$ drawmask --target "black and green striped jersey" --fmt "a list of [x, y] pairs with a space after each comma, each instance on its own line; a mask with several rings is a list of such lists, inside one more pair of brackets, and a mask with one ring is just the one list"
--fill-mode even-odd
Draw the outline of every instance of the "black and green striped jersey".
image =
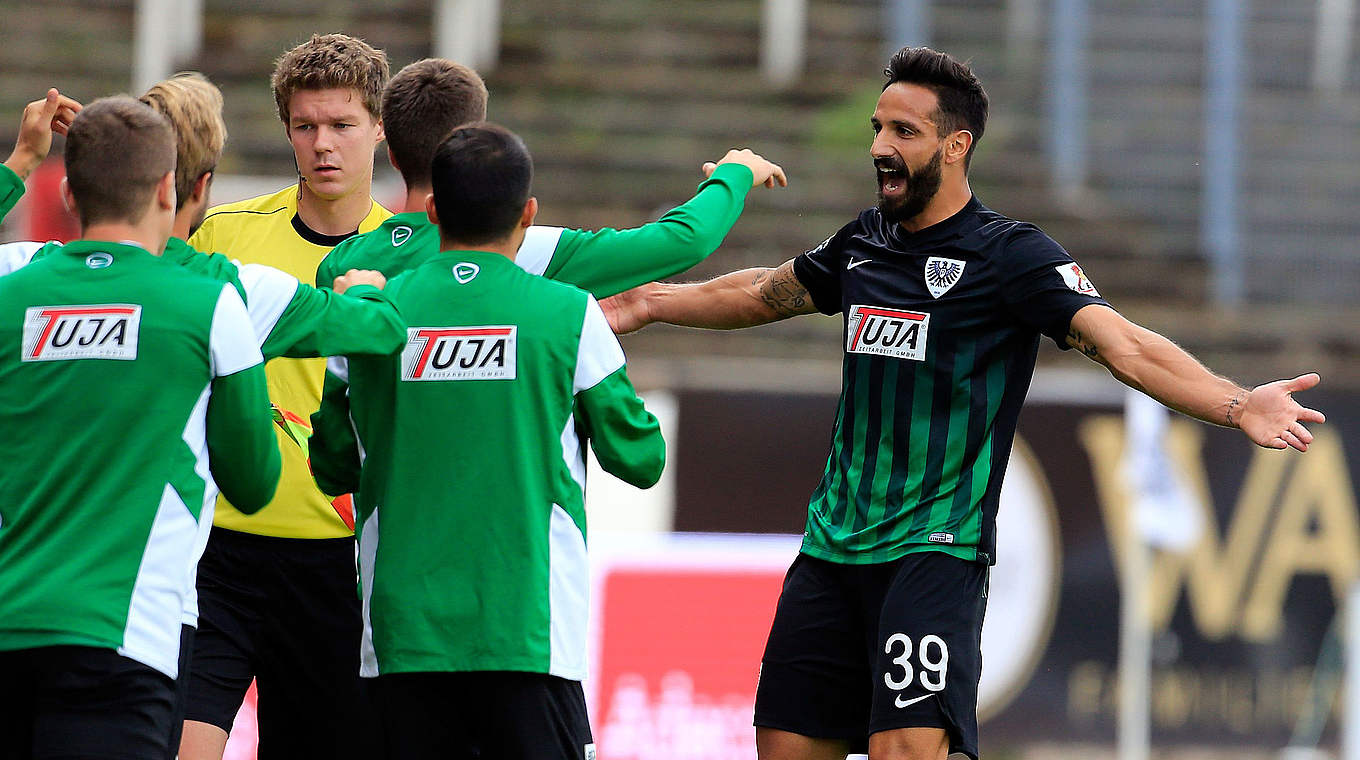
[[854, 564], [886, 562], [912, 552], [933, 550], [988, 563], [995, 561], [995, 516], [1018, 415], [1032, 377], [1040, 334], [1050, 335], [1063, 349], [1071, 318], [1082, 306], [1104, 302], [1071, 256], [1035, 226], [1006, 218], [973, 199], [953, 217], [914, 233], [884, 219], [878, 209], [868, 209], [818, 247], [794, 259], [794, 272], [821, 312], [845, 314], [842, 388], [826, 470], [810, 500], [803, 552], [831, 561]]

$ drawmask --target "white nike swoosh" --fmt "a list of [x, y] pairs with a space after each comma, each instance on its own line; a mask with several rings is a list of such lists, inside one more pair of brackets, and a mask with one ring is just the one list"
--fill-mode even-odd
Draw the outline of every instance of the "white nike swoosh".
[[847, 263], [846, 271], [856, 268], [861, 265], [869, 263], [873, 260], [869, 259], [865, 259], [863, 260], [855, 261], [853, 260]]
[[927, 694], [904, 701], [901, 695], [896, 697], [894, 703], [899, 708], [905, 708], [930, 697], [933, 694]]

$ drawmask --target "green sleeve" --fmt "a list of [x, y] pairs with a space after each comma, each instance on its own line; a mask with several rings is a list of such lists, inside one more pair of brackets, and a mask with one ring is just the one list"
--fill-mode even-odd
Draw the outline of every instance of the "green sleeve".
[[626, 367], [621, 367], [590, 388], [579, 392], [575, 396], [575, 415], [604, 470], [639, 488], [650, 488], [660, 478], [665, 462], [665, 443], [657, 420], [643, 405], [626, 373]]
[[4, 219], [23, 195], [25, 191], [24, 183], [15, 172], [0, 162], [0, 222]]
[[318, 265], [314, 280], [315, 287], [320, 288], [331, 289], [335, 279], [341, 275], [343, 271], [336, 271], [339, 262], [357, 238], [363, 238], [361, 235], [343, 241], [332, 249], [321, 261]]
[[266, 360], [280, 356], [295, 358], [341, 355], [386, 355], [400, 351], [406, 341], [406, 325], [384, 291], [368, 285], [357, 285], [340, 294], [299, 283], [296, 292], [263, 342], [261, 350]]
[[322, 492], [328, 494], [353, 493], [359, 491], [361, 466], [357, 438], [351, 421], [347, 383], [340, 377], [328, 371], [325, 376], [320, 409], [311, 416], [312, 434], [310, 441], [310, 463], [314, 479]]
[[243, 513], [253, 513], [265, 506], [272, 499], [279, 480], [281, 460], [273, 428], [263, 364], [257, 364], [232, 374], [213, 379], [206, 417], [206, 436], [210, 460], [210, 470], [223, 496]]
[[625, 230], [605, 229], [593, 232], [565, 230], [543, 274], [548, 278], [575, 285], [602, 299], [640, 285], [680, 273], [701, 262], [717, 248], [742, 212], [745, 198], [753, 183], [753, 174], [747, 167], [737, 164], [722, 164], [699, 188], [695, 196], [652, 223]]

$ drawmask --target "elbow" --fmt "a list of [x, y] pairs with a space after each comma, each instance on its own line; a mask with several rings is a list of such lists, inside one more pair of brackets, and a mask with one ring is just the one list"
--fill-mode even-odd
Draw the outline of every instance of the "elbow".
[[272, 468], [256, 477], [240, 478], [220, 485], [223, 496], [239, 511], [245, 514], [253, 514], [259, 511], [272, 501], [279, 481], [279, 467], [277, 457]]

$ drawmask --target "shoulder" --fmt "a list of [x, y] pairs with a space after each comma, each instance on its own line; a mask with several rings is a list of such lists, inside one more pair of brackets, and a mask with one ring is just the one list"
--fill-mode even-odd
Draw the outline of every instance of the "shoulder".
[[206, 213], [203, 226], [228, 224], [236, 222], [243, 222], [254, 217], [269, 216], [280, 214], [291, 217], [291, 212], [296, 206], [297, 186], [290, 186], [275, 192], [213, 207]]
[[991, 250], [993, 255], [1009, 258], [1067, 256], [1065, 250], [1036, 224], [1011, 218], [980, 205], [975, 212], [972, 229], [967, 233], [969, 247], [980, 251]]

